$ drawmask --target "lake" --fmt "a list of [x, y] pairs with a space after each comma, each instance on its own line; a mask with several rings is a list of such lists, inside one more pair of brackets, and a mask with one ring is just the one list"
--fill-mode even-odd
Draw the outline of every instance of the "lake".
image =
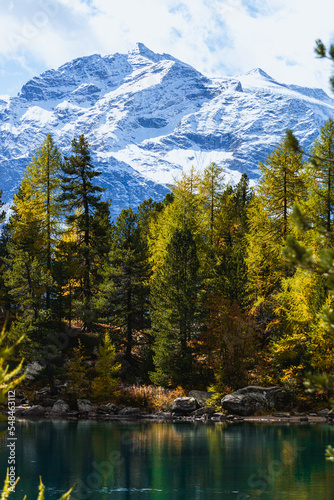
[[[240, 500], [252, 499], [273, 500], [334, 500], [334, 464], [325, 460], [325, 448], [328, 443], [334, 445], [334, 426], [327, 424], [290, 424], [241, 423], [237, 424], [167, 423], [96, 423], [88, 421], [73, 422], [47, 421], [35, 422], [23, 421], [16, 423], [16, 471], [21, 478], [12, 499], [21, 499], [26, 492], [28, 500], [36, 500], [40, 474], [46, 487], [46, 500], [57, 500], [74, 482], [78, 483], [72, 500], [175, 500], [209, 500], [213, 499]], [[4, 479], [8, 458], [7, 438], [2, 436], [0, 460], [2, 481]]]

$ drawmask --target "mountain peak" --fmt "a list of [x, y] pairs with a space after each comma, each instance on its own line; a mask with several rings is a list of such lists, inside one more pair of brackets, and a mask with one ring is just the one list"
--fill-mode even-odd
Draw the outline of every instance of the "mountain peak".
[[259, 76], [268, 80], [273, 81], [275, 80], [268, 74], [263, 70], [260, 68], [255, 68], [249, 71], [244, 74], [246, 76]]
[[175, 58], [167, 54], [159, 54], [152, 51], [142, 43], [141, 42], [137, 42], [133, 49], [128, 52], [130, 58], [135, 58], [139, 56], [140, 56], [153, 62], [158, 62], [162, 60], [175, 60]]

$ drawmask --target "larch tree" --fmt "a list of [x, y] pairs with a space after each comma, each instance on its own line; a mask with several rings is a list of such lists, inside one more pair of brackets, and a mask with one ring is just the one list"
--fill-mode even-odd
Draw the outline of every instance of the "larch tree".
[[334, 208], [334, 121], [330, 117], [321, 128], [319, 137], [315, 140], [312, 148], [310, 151], [310, 161], [307, 166], [307, 187], [308, 195], [305, 209], [307, 210], [308, 216], [318, 229], [324, 230], [329, 233], [333, 230]]
[[[16, 294], [16, 289], [22, 287], [22, 277], [26, 276], [30, 299], [38, 295], [45, 296], [45, 304], [40, 303], [38, 307], [44, 307], [45, 310], [50, 310], [51, 304], [52, 270], [52, 264], [55, 250], [61, 230], [62, 216], [62, 207], [59, 201], [60, 188], [59, 175], [62, 161], [61, 155], [50, 134], [46, 138], [36, 152], [24, 175], [17, 194], [14, 196], [13, 213], [10, 219], [9, 229], [13, 240], [9, 246], [10, 260], [17, 272], [9, 277], [14, 295]], [[38, 284], [38, 292], [34, 288], [31, 272], [34, 268], [43, 278]], [[20, 301], [21, 294], [18, 294], [16, 299]], [[35, 316], [39, 314], [35, 306]], [[19, 270], [22, 265], [22, 276]]]
[[204, 205], [208, 212], [209, 218], [210, 236], [211, 244], [212, 246], [215, 236], [215, 222], [220, 203], [220, 199], [225, 187], [224, 182], [224, 173], [222, 168], [215, 163], [213, 161], [209, 166], [205, 168], [199, 183], [199, 191], [203, 198]]
[[291, 131], [287, 131], [285, 137], [276, 148], [268, 157], [265, 163], [259, 165], [261, 177], [250, 205], [248, 214], [249, 226], [249, 232], [247, 236], [247, 253], [246, 262], [248, 267], [249, 289], [253, 303], [258, 305], [275, 291], [281, 280], [285, 277], [287, 270], [280, 252], [284, 246], [287, 235], [293, 231], [293, 226], [290, 222], [290, 217], [294, 204], [305, 197], [306, 193], [304, 179], [304, 164], [302, 152], [290, 145], [296, 140]]

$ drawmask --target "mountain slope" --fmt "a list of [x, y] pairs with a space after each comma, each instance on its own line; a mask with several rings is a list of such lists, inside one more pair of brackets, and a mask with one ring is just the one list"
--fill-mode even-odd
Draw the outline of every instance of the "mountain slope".
[[326, 119], [334, 116], [334, 101], [321, 90], [281, 84], [259, 69], [234, 78], [207, 78], [190, 66], [168, 55], [155, 54], [140, 43], [127, 54], [116, 54], [103, 57], [96, 55], [76, 59], [55, 70], [48, 71], [28, 82], [15, 98], [0, 98], [0, 158], [1, 186], [4, 192], [4, 200], [10, 200], [34, 151], [43, 141], [47, 133], [51, 133], [64, 154], [69, 154], [71, 139], [84, 133], [91, 145], [93, 164], [102, 171], [101, 184], [108, 188], [105, 196], [113, 199], [112, 209], [114, 217], [123, 207], [136, 206], [146, 198], [161, 199], [168, 190], [168, 186], [182, 169], [194, 165], [203, 168], [213, 161], [223, 165], [227, 173], [227, 179], [238, 180], [242, 172], [246, 172], [252, 180], [257, 178], [257, 166], [277, 144], [287, 128], [293, 129], [305, 151], [309, 148]]

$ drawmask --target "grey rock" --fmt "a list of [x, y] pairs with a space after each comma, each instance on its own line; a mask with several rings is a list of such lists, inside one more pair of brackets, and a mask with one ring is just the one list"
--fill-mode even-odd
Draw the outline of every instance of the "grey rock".
[[94, 405], [89, 400], [85, 399], [77, 399], [77, 407], [79, 412], [90, 412], [94, 410]]
[[274, 418], [275, 417], [282, 418], [289, 418], [291, 417], [290, 413], [273, 413]]
[[190, 413], [191, 416], [196, 416], [194, 417], [205, 415], [212, 415], [215, 413], [215, 409], [212, 407], [201, 407], [203, 408], [199, 408]]
[[317, 415], [321, 417], [324, 417], [328, 416], [330, 410], [326, 408], [327, 409], [320, 410]]
[[100, 413], [105, 413], [114, 414], [118, 413], [120, 409], [114, 404], [112, 403], [108, 403], [98, 407], [97, 410]]
[[172, 413], [170, 412], [164, 412], [162, 411], [156, 414], [156, 418], [162, 420], [168, 420], [172, 419]]
[[60, 399], [60, 400], [57, 401], [53, 406], [50, 413], [51, 416], [58, 416], [65, 415], [68, 413], [69, 409], [69, 405], [64, 401]]
[[52, 407], [59, 398], [59, 396], [53, 396], [55, 397], [50, 396], [41, 400], [40, 405], [44, 407]]
[[223, 413], [219, 412], [216, 412], [212, 414], [212, 418], [213, 420], [217, 420], [220, 421], [225, 420], [227, 419], [227, 415]]
[[139, 415], [140, 413], [140, 409], [135, 407], [126, 407], [122, 409], [118, 412], [118, 415], [127, 416], [132, 416]]
[[249, 386], [234, 392], [223, 397], [221, 402], [222, 408], [235, 415], [246, 416], [252, 415], [260, 410], [271, 410], [279, 406], [281, 401], [284, 397], [284, 391], [278, 386], [266, 388], [258, 386]]
[[33, 381], [36, 377], [44, 368], [41, 364], [36, 361], [33, 361], [26, 366], [26, 371], [25, 380]]
[[195, 398], [199, 406], [204, 407], [206, 406], [206, 401], [212, 397], [213, 393], [208, 392], [204, 391], [193, 390], [189, 392], [188, 397], [192, 397]]
[[41, 417], [45, 416], [47, 410], [46, 408], [39, 405], [35, 405], [21, 410], [20, 415], [24, 417]]
[[191, 397], [179, 397], [174, 400], [172, 408], [172, 412], [177, 414], [180, 415], [188, 415], [192, 412], [196, 410], [198, 408], [198, 404], [195, 398]]

